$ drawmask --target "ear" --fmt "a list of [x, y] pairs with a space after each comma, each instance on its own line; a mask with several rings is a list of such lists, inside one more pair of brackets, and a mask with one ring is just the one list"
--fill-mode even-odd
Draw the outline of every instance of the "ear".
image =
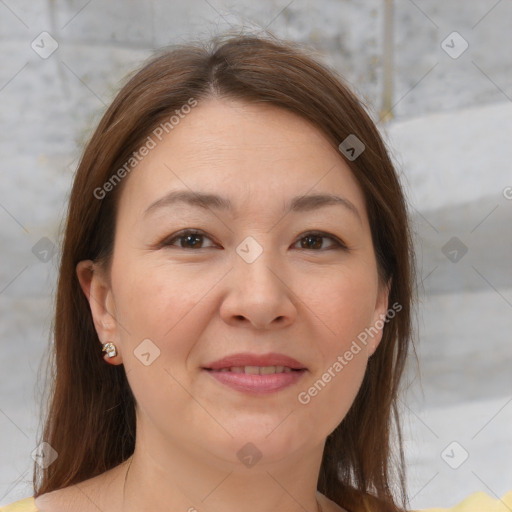
[[122, 358], [120, 354], [120, 346], [115, 311], [115, 304], [109, 280], [100, 266], [91, 260], [85, 260], [79, 262], [76, 267], [77, 276], [81, 287], [89, 303], [95, 329], [101, 344], [112, 342], [116, 345], [117, 351], [117, 355], [109, 359], [106, 353], [103, 359], [110, 364], [117, 365], [122, 363]]
[[372, 355], [378, 347], [382, 339], [387, 312], [388, 312], [389, 294], [391, 286], [391, 279], [386, 283], [379, 282], [379, 284], [376, 301], [371, 330], [374, 334], [371, 338], [371, 340], [368, 344], [368, 358]]

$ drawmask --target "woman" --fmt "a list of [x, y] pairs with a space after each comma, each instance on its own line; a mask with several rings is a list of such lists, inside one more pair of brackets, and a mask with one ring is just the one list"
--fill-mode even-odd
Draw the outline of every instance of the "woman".
[[[157, 55], [125, 85], [103, 117], [80, 162], [71, 194], [59, 278], [55, 322], [55, 385], [42, 439], [42, 462], [34, 466], [34, 496], [2, 509], [6, 511], [94, 511], [124, 512], [152, 510], [215, 511], [399, 511], [407, 509], [402, 447], [392, 453], [393, 439], [401, 439], [396, 405], [399, 385], [409, 346], [413, 274], [412, 250], [404, 196], [382, 140], [364, 108], [338, 77], [294, 45], [266, 38], [237, 36], [218, 38], [210, 49], [191, 44]], [[496, 501], [477, 494], [470, 499], [481, 510]]]

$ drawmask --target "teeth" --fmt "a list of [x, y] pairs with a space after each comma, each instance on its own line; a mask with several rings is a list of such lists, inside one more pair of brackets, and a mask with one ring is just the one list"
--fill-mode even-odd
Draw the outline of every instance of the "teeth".
[[247, 366], [243, 367], [239, 366], [240, 367], [223, 368], [216, 371], [224, 372], [241, 373], [252, 374], [257, 375], [258, 374], [262, 375], [280, 373], [288, 373], [294, 370], [290, 369], [292, 368], [281, 366], [267, 366], [263, 367], [253, 366]]
[[261, 367], [259, 373], [263, 375], [264, 374], [282, 373], [285, 367], [281, 366], [269, 366], [267, 367]]

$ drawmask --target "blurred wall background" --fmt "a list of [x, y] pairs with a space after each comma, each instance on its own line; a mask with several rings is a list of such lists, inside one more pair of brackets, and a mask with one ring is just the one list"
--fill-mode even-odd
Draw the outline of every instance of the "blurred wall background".
[[319, 58], [340, 72], [364, 101], [388, 143], [409, 196], [417, 246], [420, 299], [417, 318], [417, 346], [422, 378], [412, 363], [409, 372], [410, 385], [403, 398], [411, 508], [454, 505], [470, 493], [481, 490], [497, 498], [512, 488], [512, 375], [511, 368], [512, 296], [512, 146], [509, 139], [512, 132], [512, 2], [508, 0], [480, 0], [469, 2], [450, 0], [319, 0], [251, 1], [190, 0], [186, 2], [98, 0], [0, 0], [0, 260], [1, 357], [0, 362], [0, 506], [31, 494], [32, 467], [42, 385], [41, 358], [48, 352], [52, 306], [61, 237], [61, 222], [81, 149], [127, 73], [140, 66], [155, 48], [216, 34], [230, 28], [263, 29], [315, 48]]

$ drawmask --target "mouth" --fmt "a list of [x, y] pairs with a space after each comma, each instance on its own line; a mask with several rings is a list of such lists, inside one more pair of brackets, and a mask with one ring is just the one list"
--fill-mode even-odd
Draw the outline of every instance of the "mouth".
[[302, 372], [306, 370], [305, 368], [298, 369], [285, 366], [235, 366], [231, 367], [225, 367], [217, 369], [209, 368], [204, 368], [204, 370], [212, 372], [221, 373], [235, 373], [239, 374], [243, 373], [251, 375], [269, 375], [285, 373], [298, 372]]
[[255, 395], [273, 393], [284, 389], [298, 382], [308, 370], [301, 362], [283, 354], [274, 354], [258, 355], [245, 353], [232, 355], [207, 365], [201, 369], [212, 378], [215, 382], [232, 389], [243, 393]]
[[287, 373], [299, 370], [307, 370], [304, 364], [293, 358], [284, 354], [276, 353], [261, 354], [245, 353], [233, 354], [207, 364], [203, 368], [207, 370], [214, 371], [265, 375], [270, 374]]
[[[240, 367], [238, 372], [236, 367], [217, 370], [203, 369], [206, 375], [212, 378], [215, 382], [227, 387], [239, 392], [254, 395], [268, 394], [280, 391], [298, 382], [308, 370], [302, 369], [297, 369], [283, 368], [283, 372], [275, 372], [273, 367], [271, 373], [260, 373], [261, 370], [265, 371], [266, 367]], [[249, 373], [246, 373], [245, 368], [249, 369]], [[236, 371], [229, 371], [232, 369]]]

